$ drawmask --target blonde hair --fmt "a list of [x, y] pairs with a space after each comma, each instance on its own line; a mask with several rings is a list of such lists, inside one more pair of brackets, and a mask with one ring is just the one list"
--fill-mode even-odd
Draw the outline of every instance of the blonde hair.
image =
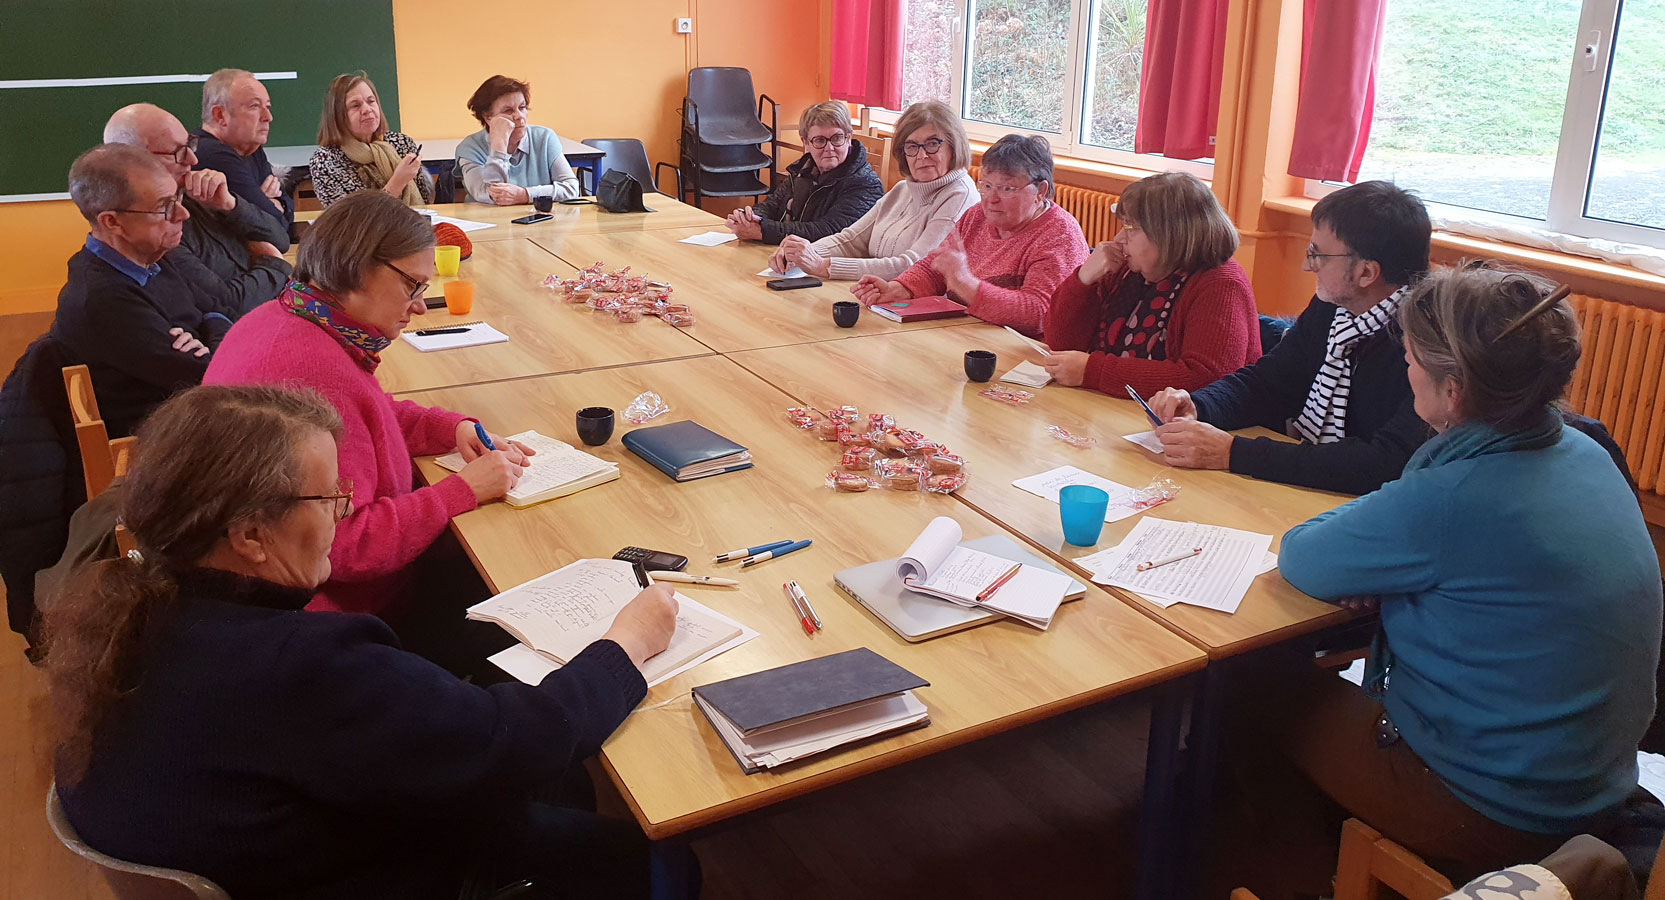
[[947, 171], [964, 170], [969, 166], [971, 158], [970, 146], [960, 120], [945, 103], [933, 99], [910, 104], [895, 123], [891, 154], [903, 176], [912, 179], [904, 145], [911, 135], [921, 129], [934, 126], [941, 132], [949, 153]]
[[1142, 230], [1158, 251], [1158, 268], [1166, 272], [1199, 272], [1222, 265], [1233, 256], [1238, 246], [1238, 232], [1221, 205], [1205, 183], [1191, 174], [1168, 172], [1149, 176], [1129, 185], [1118, 199], [1116, 211], [1123, 221]]
[[316, 143], [324, 147], [339, 148], [350, 138], [355, 139], [347, 123], [347, 95], [360, 84], [367, 84], [377, 99], [380, 122], [371, 138], [371, 142], [383, 139], [388, 131], [388, 124], [385, 111], [379, 104], [379, 92], [363, 70], [336, 76], [326, 89]]
[[807, 107], [800, 116], [799, 124], [800, 136], [807, 141], [807, 131], [816, 125], [836, 127], [849, 136], [853, 131], [847, 105], [838, 101], [827, 101]]

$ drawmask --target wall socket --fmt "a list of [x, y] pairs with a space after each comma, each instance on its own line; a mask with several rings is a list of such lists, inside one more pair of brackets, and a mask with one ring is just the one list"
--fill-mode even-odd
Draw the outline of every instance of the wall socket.
[[680, 17], [675, 19], [674, 24], [676, 34], [690, 34], [692, 31], [692, 18], [688, 17]]

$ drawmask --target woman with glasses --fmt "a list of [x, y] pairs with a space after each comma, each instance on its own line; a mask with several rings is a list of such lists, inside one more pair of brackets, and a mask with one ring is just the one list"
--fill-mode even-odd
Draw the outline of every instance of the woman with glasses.
[[1054, 292], [1044, 336], [1053, 353], [1042, 364], [1058, 383], [1123, 396], [1127, 385], [1146, 397], [1167, 387], [1195, 390], [1260, 358], [1259, 320], [1251, 287], [1243, 268], [1231, 258], [1238, 245], [1237, 230], [1206, 184], [1190, 174], [1164, 172], [1133, 183], [1121, 194], [1116, 211], [1124, 226], [1113, 240], [1100, 243], [1085, 263]]
[[541, 801], [551, 787], [577, 771], [646, 694], [640, 664], [666, 647], [675, 625], [676, 602], [668, 585], [650, 587], [625, 606], [607, 633], [537, 686], [509, 683], [484, 688], [458, 679], [401, 647], [387, 625], [369, 616], [301, 611], [331, 575], [338, 528], [353, 508], [353, 488], [339, 477], [338, 464], [353, 427], [317, 392], [270, 386], [207, 386], [183, 392], [159, 408], [140, 431], [135, 460], [123, 491], [121, 517], [138, 545], [136, 553], [83, 568], [46, 616], [47, 668], [54, 722], [56, 789], [68, 820], [90, 846], [127, 861], [192, 871], [238, 897], [457, 898], [468, 880], [487, 893], [524, 879], [582, 897], [646, 897], [648, 844], [634, 825]]
[[1636, 750], [1653, 714], [1662, 607], [1659, 563], [1636, 499], [1605, 449], [1565, 423], [1557, 405], [1580, 358], [1579, 328], [1564, 289], [1522, 272], [1469, 268], [1437, 272], [1416, 285], [1394, 313], [1417, 415], [1438, 433], [1415, 452], [1396, 481], [1292, 529], [1281, 540], [1279, 570], [1292, 585], [1321, 600], [1380, 609], [1380, 630], [1365, 671], [1364, 691], [1304, 664], [1303, 703], [1279, 704], [1302, 713], [1287, 731], [1285, 750], [1305, 774], [1352, 813], [1420, 855], [1449, 862], [1456, 878], [1547, 853], [1573, 834], [1609, 835], [1637, 781]]
[[867, 274], [851, 290], [864, 305], [907, 301], [912, 298], [943, 295], [966, 306], [968, 313], [991, 323], [1013, 327], [1032, 337], [1040, 337], [1050, 299], [1057, 286], [1088, 258], [1088, 247], [1076, 219], [1053, 201], [1053, 159], [1046, 139], [1009, 133], [984, 152], [978, 186], [982, 202], [964, 214], [942, 245], [891, 281]]
[[760, 205], [735, 210], [725, 223], [738, 238], [779, 245], [790, 234], [813, 242], [849, 227], [870, 210], [884, 193], [883, 185], [867, 161], [864, 147], [851, 139], [853, 131], [845, 103], [830, 101], [808, 107], [800, 117], [799, 131], [807, 153], [787, 168], [787, 173]]
[[[211, 384], [285, 384], [313, 388], [331, 402], [344, 421], [339, 458], [340, 473], [354, 483], [356, 507], [336, 529], [329, 577], [321, 586], [311, 608], [380, 614], [398, 627], [419, 622], [425, 597], [400, 607], [412, 587], [411, 569], [442, 534], [451, 518], [504, 495], [516, 482], [531, 450], [492, 434], [490, 451], [476, 433], [476, 421], [460, 414], [392, 399], [375, 379], [380, 354], [425, 307], [423, 296], [434, 271], [434, 235], [425, 218], [384, 191], [359, 191], [337, 201], [317, 219], [300, 249], [293, 282], [278, 298], [246, 315], [227, 335], [204, 381]], [[412, 457], [454, 451], [469, 461], [463, 470], [427, 487], [412, 490]], [[425, 593], [441, 594], [427, 578], [422, 580]], [[455, 604], [459, 599], [434, 596], [431, 602]]]
[[770, 263], [775, 271], [784, 272], [794, 265], [815, 277], [854, 281], [866, 275], [892, 279], [936, 248], [951, 231], [959, 217], [978, 202], [975, 183], [965, 171], [970, 161], [970, 148], [959, 120], [946, 105], [938, 101], [924, 101], [908, 106], [896, 123], [892, 155], [904, 178], [861, 218], [841, 231], [814, 241], [795, 235], [786, 235]]

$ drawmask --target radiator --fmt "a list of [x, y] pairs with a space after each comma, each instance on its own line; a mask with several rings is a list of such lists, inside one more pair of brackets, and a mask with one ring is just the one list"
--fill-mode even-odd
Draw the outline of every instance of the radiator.
[[[1114, 238], [1122, 225], [1112, 209], [1118, 197], [1102, 191], [1066, 185], [1055, 185], [1055, 202], [1075, 218], [1081, 227], [1089, 247]], [[979, 177], [980, 167], [972, 166], [967, 171], [974, 180]]]
[[1566, 399], [1574, 410], [1602, 422], [1623, 451], [1641, 491], [1665, 496], [1665, 459], [1661, 459], [1665, 438], [1665, 391], [1661, 390], [1661, 373], [1665, 366], [1665, 312], [1575, 294], [1570, 300], [1582, 328], [1583, 351]]

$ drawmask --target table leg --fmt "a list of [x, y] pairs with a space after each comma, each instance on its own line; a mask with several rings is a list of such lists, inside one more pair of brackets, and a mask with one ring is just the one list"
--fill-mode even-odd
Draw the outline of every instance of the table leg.
[[679, 837], [673, 837], [650, 842], [651, 900], [690, 900], [695, 895], [692, 888], [696, 864], [691, 847], [687, 841]]
[[1139, 819], [1140, 848], [1137, 869], [1136, 897], [1140, 900], [1172, 900], [1178, 860], [1175, 854], [1181, 830], [1177, 763], [1183, 707], [1189, 693], [1190, 677], [1162, 684], [1155, 688], [1150, 718], [1145, 779]]

